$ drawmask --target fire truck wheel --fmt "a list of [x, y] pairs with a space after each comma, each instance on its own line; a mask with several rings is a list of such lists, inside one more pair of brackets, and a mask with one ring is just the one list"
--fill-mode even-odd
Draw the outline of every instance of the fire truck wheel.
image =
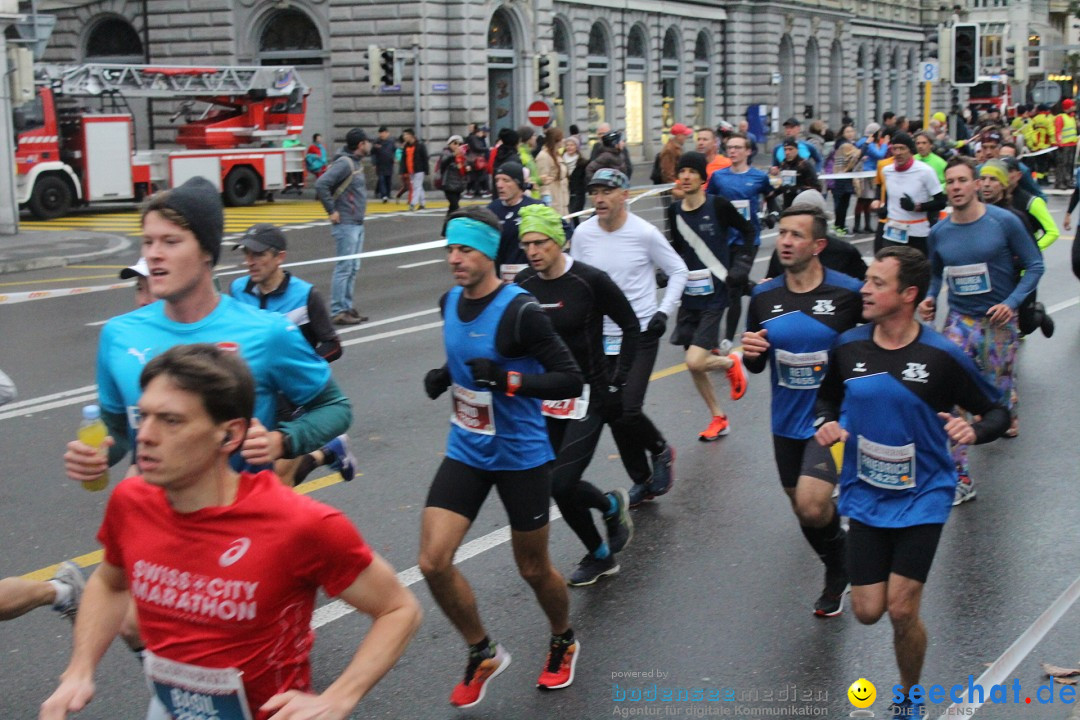
[[71, 208], [73, 196], [69, 184], [63, 179], [54, 175], [46, 175], [41, 177], [36, 181], [33, 192], [29, 200], [28, 205], [35, 218], [42, 220], [48, 220], [60, 217], [66, 214]]
[[253, 205], [259, 195], [261, 188], [258, 175], [250, 168], [246, 166], [239, 166], [230, 171], [224, 181], [223, 195], [226, 204], [232, 206], [248, 206]]

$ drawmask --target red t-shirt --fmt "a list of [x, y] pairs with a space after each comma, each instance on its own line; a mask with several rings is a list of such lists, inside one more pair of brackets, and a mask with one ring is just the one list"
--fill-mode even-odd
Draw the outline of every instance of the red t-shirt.
[[321, 586], [331, 597], [342, 593], [372, 561], [372, 552], [350, 521], [340, 511], [300, 495], [284, 486], [270, 470], [256, 474], [242, 473], [235, 503], [184, 514], [173, 511], [162, 490], [136, 477], [123, 480], [112, 492], [97, 539], [104, 545], [106, 561], [124, 569], [138, 612], [139, 625], [147, 648], [156, 655], [175, 661], [211, 668], [235, 667], [242, 671], [245, 690], [254, 718], [266, 718], [256, 710], [272, 696], [290, 689], [310, 691], [309, 653], [315, 637], [310, 625], [317, 589]]
[[406, 169], [409, 174], [415, 173], [415, 161], [414, 161], [416, 146], [414, 145], [405, 145], [404, 149], [405, 157], [405, 163]]

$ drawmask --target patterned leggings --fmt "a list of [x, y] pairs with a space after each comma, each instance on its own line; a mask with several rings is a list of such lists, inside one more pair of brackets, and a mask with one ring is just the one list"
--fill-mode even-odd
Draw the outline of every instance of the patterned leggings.
[[[1002, 326], [992, 325], [988, 318], [963, 315], [954, 311], [949, 311], [942, 333], [960, 347], [972, 360], [984, 377], [1002, 393], [1002, 400], [1015, 418], [1018, 398], [1016, 394], [1015, 383], [1016, 356], [1018, 345], [1018, 330], [1014, 321]], [[953, 444], [952, 455], [959, 474], [970, 476], [968, 461], [968, 445]]]

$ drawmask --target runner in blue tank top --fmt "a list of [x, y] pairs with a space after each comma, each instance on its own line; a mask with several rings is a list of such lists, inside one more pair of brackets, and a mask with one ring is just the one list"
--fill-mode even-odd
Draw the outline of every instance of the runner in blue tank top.
[[559, 400], [578, 397], [584, 388], [581, 371], [539, 304], [517, 285], [502, 283], [494, 268], [500, 240], [499, 222], [488, 209], [471, 208], [451, 215], [447, 227], [448, 260], [457, 286], [441, 298], [447, 364], [426, 374], [425, 391], [433, 400], [450, 389], [451, 423], [446, 455], [429, 490], [422, 518], [419, 566], [438, 604], [469, 645], [469, 657], [463, 681], [454, 688], [449, 701], [458, 708], [470, 707], [482, 701], [489, 681], [509, 666], [510, 654], [490, 640], [480, 618], [473, 591], [452, 560], [492, 486], [497, 490], [509, 517], [514, 556], [522, 576], [531, 586], [550, 623], [552, 633], [548, 658], [536, 684], [541, 689], [556, 689], [571, 685], [580, 647], [570, 626], [567, 585], [548, 557], [551, 448], [541, 407], [542, 400]]

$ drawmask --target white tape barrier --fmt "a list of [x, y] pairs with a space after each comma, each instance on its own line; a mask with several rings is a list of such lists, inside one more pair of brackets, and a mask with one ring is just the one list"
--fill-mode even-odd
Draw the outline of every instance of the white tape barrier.
[[65, 297], [109, 290], [134, 287], [135, 281], [125, 281], [108, 285], [68, 288], [4, 294], [0, 294], [0, 305], [7, 304], [12, 304], [36, 300], [61, 297]]

